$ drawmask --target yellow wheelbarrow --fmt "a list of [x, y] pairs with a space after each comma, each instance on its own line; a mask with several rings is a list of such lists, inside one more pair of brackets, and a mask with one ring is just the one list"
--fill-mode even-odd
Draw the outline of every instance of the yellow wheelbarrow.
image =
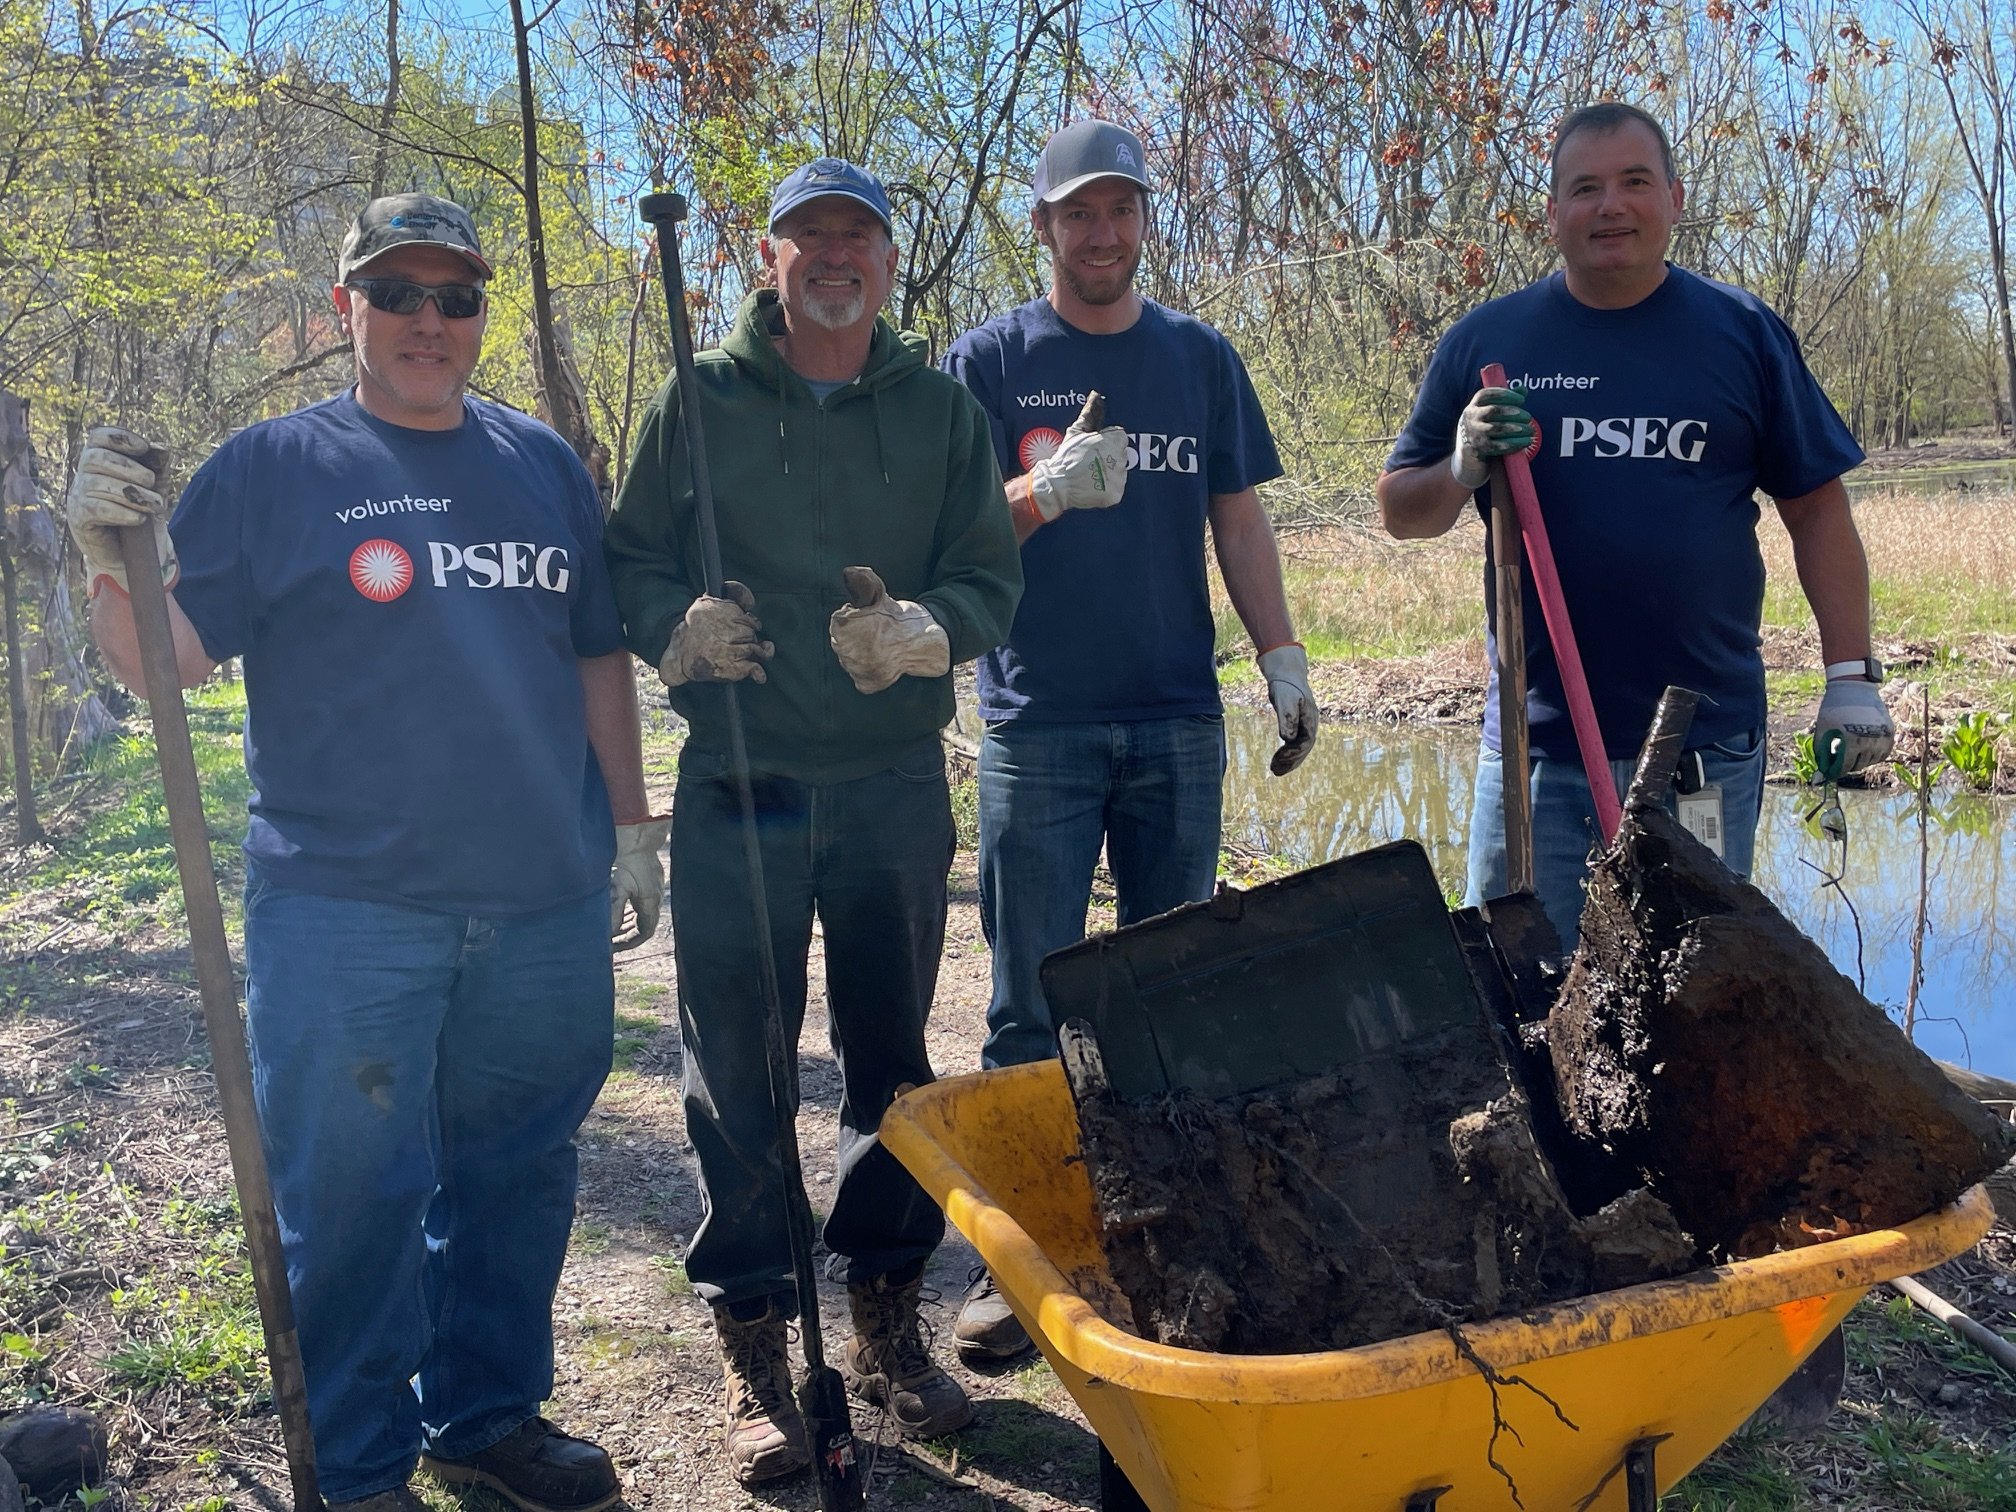
[[1931, 1267], [1971, 1247], [1992, 1224], [1992, 1209], [1979, 1187], [1951, 1207], [1905, 1225], [1586, 1298], [1463, 1329], [1472, 1359], [1445, 1333], [1422, 1334], [1341, 1352], [1278, 1356], [1213, 1354], [1153, 1344], [1114, 1322], [1130, 1317], [1100, 1251], [1094, 1196], [1079, 1156], [1076, 1113], [1060, 1066], [1052, 1062], [942, 1081], [904, 1096], [884, 1117], [881, 1136], [981, 1253], [1005, 1298], [1078, 1403], [1123, 1477], [1107, 1473], [1105, 1507], [1205, 1512], [1654, 1512], [1659, 1494], [1702, 1461], [1766, 1399], [1874, 1283]]

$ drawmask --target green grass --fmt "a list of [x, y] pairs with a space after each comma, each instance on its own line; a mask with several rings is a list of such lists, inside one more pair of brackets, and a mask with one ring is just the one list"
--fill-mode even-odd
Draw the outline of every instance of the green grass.
[[[73, 901], [66, 906], [121, 934], [149, 922], [172, 924], [183, 918], [175, 856], [151, 733], [139, 733], [100, 742], [85, 758], [90, 783], [113, 794], [112, 801], [96, 806], [82, 829], [18, 879], [3, 903], [31, 894], [62, 893]], [[243, 874], [238, 843], [244, 832], [249, 785], [242, 762], [243, 683], [212, 683], [187, 695], [191, 741], [203, 794], [205, 818], [221, 887], [228, 895]], [[227, 921], [237, 928], [237, 910], [226, 907]]]
[[263, 1342], [249, 1270], [214, 1266], [197, 1287], [179, 1286], [169, 1291], [148, 1278], [109, 1294], [114, 1315], [129, 1331], [129, 1341], [107, 1357], [104, 1363], [112, 1380], [142, 1390], [182, 1383], [224, 1405], [242, 1406], [265, 1378]]
[[664, 1027], [657, 1017], [619, 1012], [616, 1016], [612, 1071], [627, 1073], [633, 1071], [639, 1054], [648, 1047]]

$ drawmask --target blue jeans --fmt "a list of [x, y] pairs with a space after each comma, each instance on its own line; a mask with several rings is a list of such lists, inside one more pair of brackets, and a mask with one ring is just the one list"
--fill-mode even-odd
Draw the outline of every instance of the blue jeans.
[[[775, 963], [789, 1055], [791, 1112], [797, 1111], [797, 1047], [807, 1005], [809, 949], [815, 914], [823, 927], [829, 1036], [840, 1077], [837, 1183], [822, 1236], [851, 1284], [901, 1269], [931, 1255], [944, 1236], [942, 1211], [879, 1140], [879, 1122], [900, 1089], [934, 1081], [924, 1036], [944, 941], [947, 881], [955, 842], [942, 750], [935, 734], [881, 773], [825, 786], [760, 774], [753, 783]], [[681, 755], [671, 834], [671, 899], [684, 1056], [683, 1089], [687, 1126], [698, 1160], [704, 1215], [689, 1248], [685, 1269], [697, 1294], [714, 1306], [771, 1298], [789, 1313], [796, 1310], [783, 1177], [767, 1071], [763, 1016], [740, 807], [727, 760], [689, 746]]]
[[466, 1459], [537, 1413], [554, 1386], [551, 1306], [573, 1219], [577, 1169], [573, 1137], [607, 1074], [613, 1043], [613, 989], [604, 891], [533, 914], [491, 920], [307, 893], [268, 884], [254, 870], [246, 887], [247, 1016], [256, 1097], [303, 1355], [321, 1493], [330, 1502], [364, 1497], [405, 1483], [421, 1450]]
[[[1562, 940], [1564, 956], [1576, 947], [1590, 853], [1600, 845], [1592, 796], [1580, 760], [1550, 760], [1536, 756], [1530, 765], [1535, 888], [1540, 904]], [[1746, 879], [1751, 869], [1756, 826], [1761, 812], [1765, 743], [1761, 729], [1700, 750], [1706, 783], [1721, 785], [1724, 823], [1723, 860], [1730, 870]], [[1503, 807], [1504, 768], [1499, 751], [1480, 749], [1469, 836], [1466, 904], [1473, 906], [1505, 892], [1507, 875]], [[1636, 761], [1610, 762], [1620, 802], [1628, 786]], [[1673, 810], [1676, 797], [1669, 791], [1667, 807]]]
[[1045, 955], [1084, 939], [1093, 876], [1103, 843], [1116, 888], [1121, 927], [1210, 896], [1216, 878], [1226, 751], [1223, 718], [1215, 714], [1160, 720], [1101, 723], [1053, 723], [1024, 719], [989, 723], [979, 758], [979, 882], [983, 930], [992, 950], [993, 984], [982, 1064], [991, 1069], [1055, 1057], [1055, 1027], [1040, 985], [1039, 968]]

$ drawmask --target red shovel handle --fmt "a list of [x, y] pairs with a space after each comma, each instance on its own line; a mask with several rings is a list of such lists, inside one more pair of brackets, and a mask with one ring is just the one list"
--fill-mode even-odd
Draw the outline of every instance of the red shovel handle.
[[[1500, 458], [1553, 649], [1604, 844], [1614, 841], [1621, 818], [1621, 807], [1562, 591], [1526, 455], [1517, 453]], [[1484, 366], [1480, 376], [1485, 387], [1508, 387], [1508, 376], [1502, 364]]]

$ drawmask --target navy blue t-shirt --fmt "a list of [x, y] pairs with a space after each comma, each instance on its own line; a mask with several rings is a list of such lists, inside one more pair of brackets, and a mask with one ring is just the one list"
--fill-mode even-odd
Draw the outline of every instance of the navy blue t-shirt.
[[1125, 721], [1213, 713], [1220, 709], [1204, 548], [1209, 501], [1280, 476], [1278, 457], [1251, 381], [1230, 342], [1202, 321], [1144, 300], [1140, 318], [1122, 334], [1096, 335], [1077, 330], [1040, 298], [965, 334], [948, 352], [942, 366], [974, 393], [987, 413], [1003, 476], [1015, 478], [1054, 450], [1093, 389], [1106, 396], [1107, 423], [1127, 430], [1129, 471], [1123, 500], [1109, 509], [1071, 510], [1037, 530], [1022, 547], [1025, 588], [1007, 643], [981, 658], [976, 667], [981, 716], [987, 720], [1029, 718], [1055, 722]]
[[615, 843], [609, 799], [588, 741], [578, 660], [618, 650], [622, 631], [604, 569], [600, 500], [584, 468], [554, 432], [502, 406], [466, 400], [463, 424], [451, 431], [418, 431], [378, 421], [348, 394], [246, 429], [217, 450], [188, 484], [170, 525], [182, 568], [174, 596], [213, 658], [243, 657], [248, 706], [244, 754], [253, 789], [245, 853], [273, 883], [327, 895], [402, 903], [479, 916], [506, 916], [554, 906], [606, 886]]
[[[1859, 464], [1864, 454], [1806, 367], [1791, 330], [1749, 293], [1673, 266], [1655, 293], [1628, 309], [1599, 310], [1574, 299], [1561, 272], [1470, 312], [1441, 339], [1407, 425], [1387, 462], [1388, 470], [1447, 461], [1460, 412], [1479, 387], [1482, 366], [1497, 361], [1524, 390], [1543, 437], [1531, 470], [1602, 734], [1611, 758], [1631, 758], [1643, 743], [1660, 693], [1671, 683], [1707, 695], [1690, 730], [1690, 747], [1725, 741], [1763, 726], [1766, 701], [1759, 635], [1764, 583], [1754, 490], [1785, 500], [1809, 493]], [[1579, 754], [1530, 569], [1523, 596], [1531, 746], [1541, 756], [1572, 761]], [[1493, 750], [1499, 740], [1494, 651], [1484, 739]]]

